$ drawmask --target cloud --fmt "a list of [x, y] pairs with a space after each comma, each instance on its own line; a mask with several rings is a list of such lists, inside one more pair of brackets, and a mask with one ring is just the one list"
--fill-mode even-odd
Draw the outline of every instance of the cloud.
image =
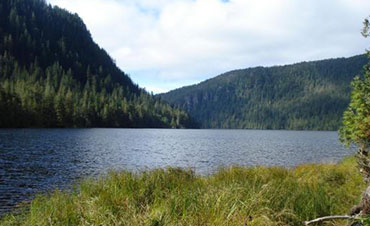
[[198, 82], [229, 70], [261, 65], [265, 66], [336, 57], [349, 56], [363, 52], [368, 45], [360, 34], [363, 19], [370, 14], [370, 1], [366, 0], [273, 0], [136, 0], [49, 0], [49, 2], [79, 14], [88, 26], [96, 42], [108, 51], [121, 69], [130, 74], [132, 79], [140, 85], [155, 92], [165, 91]]

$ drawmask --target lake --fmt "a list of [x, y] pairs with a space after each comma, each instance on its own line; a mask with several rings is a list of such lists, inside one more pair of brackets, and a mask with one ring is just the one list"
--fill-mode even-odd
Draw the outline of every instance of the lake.
[[56, 188], [66, 188], [80, 178], [102, 175], [110, 170], [120, 170], [139, 171], [172, 166], [194, 169], [197, 174], [208, 175], [220, 168], [238, 165], [243, 166], [253, 166], [257, 165], [293, 167], [301, 163], [318, 162], [337, 162], [345, 156], [353, 154], [354, 150], [350, 151], [339, 144], [337, 132], [305, 131], [272, 131], [250, 130], [181, 130], [159, 129], [1, 129], [0, 134], [0, 214], [7, 212], [19, 202], [32, 198], [34, 194], [47, 191]]

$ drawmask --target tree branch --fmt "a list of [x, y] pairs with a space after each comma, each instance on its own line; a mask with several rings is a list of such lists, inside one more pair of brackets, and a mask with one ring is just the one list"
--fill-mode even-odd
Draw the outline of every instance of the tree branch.
[[355, 217], [353, 216], [349, 216], [345, 215], [343, 216], [328, 216], [319, 218], [309, 221], [305, 221], [304, 224], [307, 225], [314, 223], [316, 223], [328, 220], [341, 219], [355, 219]]

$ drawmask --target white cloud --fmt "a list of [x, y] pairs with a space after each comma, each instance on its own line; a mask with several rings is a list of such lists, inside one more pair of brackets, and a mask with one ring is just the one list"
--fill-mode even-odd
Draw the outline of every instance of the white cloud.
[[214, 0], [56, 0], [48, 0], [53, 4], [78, 13], [86, 23], [96, 41], [109, 52], [123, 70], [131, 75], [132, 79], [140, 85], [155, 92], [165, 91], [209, 78], [229, 70], [253, 66], [282, 64], [333, 57], [349, 56], [363, 52], [368, 45], [360, 34], [363, 19], [370, 14], [370, 1], [366, 0], [264, 0], [232, 0], [228, 1]]

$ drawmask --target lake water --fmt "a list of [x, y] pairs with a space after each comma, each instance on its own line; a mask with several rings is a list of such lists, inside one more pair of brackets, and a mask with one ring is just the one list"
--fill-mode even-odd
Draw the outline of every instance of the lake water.
[[249, 130], [178, 130], [156, 129], [12, 129], [0, 130], [0, 214], [7, 212], [19, 202], [32, 198], [35, 193], [47, 191], [56, 188], [65, 188], [79, 178], [104, 174], [110, 170], [123, 170], [138, 171], [171, 166], [175, 167], [192, 168], [199, 174], [205, 175], [210, 174], [219, 168], [236, 165], [245, 166], [264, 165], [269, 166], [276, 165], [290, 167], [309, 162], [335, 162], [354, 152], [346, 149], [338, 142], [337, 132], [299, 131], [271, 131]]

